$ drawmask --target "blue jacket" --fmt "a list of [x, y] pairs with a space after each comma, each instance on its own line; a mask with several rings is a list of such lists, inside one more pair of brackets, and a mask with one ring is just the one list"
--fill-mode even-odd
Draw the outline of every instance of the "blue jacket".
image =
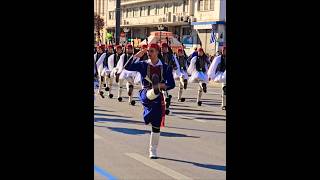
[[[148, 86], [149, 84], [149, 83], [145, 78], [147, 75], [147, 69], [148, 65], [149, 65], [147, 61], [137, 61], [135, 62], [134, 62], [125, 66], [125, 69], [129, 71], [136, 71], [140, 72], [142, 79], [142, 83], [144, 87]], [[164, 82], [167, 87], [167, 90], [170, 90], [174, 88], [175, 87], [175, 83], [172, 72], [172, 67], [168, 66], [167, 64], [163, 64], [163, 75]]]

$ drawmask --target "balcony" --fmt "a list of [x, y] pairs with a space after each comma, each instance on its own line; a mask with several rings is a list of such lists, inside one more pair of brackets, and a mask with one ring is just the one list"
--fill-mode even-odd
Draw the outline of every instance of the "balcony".
[[158, 1], [156, 0], [121, 0], [121, 5], [128, 5], [140, 3], [153, 2]]

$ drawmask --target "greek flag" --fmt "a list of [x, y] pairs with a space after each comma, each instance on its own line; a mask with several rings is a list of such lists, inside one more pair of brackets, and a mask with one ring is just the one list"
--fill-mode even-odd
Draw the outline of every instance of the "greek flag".
[[215, 42], [215, 34], [213, 30], [211, 33], [210, 40], [210, 44], [214, 44]]

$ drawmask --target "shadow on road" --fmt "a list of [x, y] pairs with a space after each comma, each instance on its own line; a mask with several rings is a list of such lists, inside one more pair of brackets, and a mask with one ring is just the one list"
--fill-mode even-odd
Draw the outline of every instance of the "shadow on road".
[[[137, 124], [142, 124], [144, 125], [145, 123], [141, 121], [138, 121], [126, 119], [122, 119], [112, 118], [113, 119], [107, 118], [96, 118], [96, 121], [94, 122], [101, 122], [99, 121], [104, 122], [117, 122], [122, 123]], [[119, 117], [117, 116], [116, 116], [114, 117]]]
[[113, 111], [101, 109], [96, 109], [95, 107], [94, 111], [98, 111], [111, 112], [115, 112]]
[[[114, 122], [119, 123], [136, 124], [144, 125], [146, 124], [142, 121], [140, 121], [125, 119], [121, 119], [111, 118], [113, 119], [107, 118], [95, 118], [95, 122]], [[187, 128], [171, 126], [166, 126], [167, 128], [176, 129], [180, 129], [194, 131], [208, 132], [219, 133], [224, 133], [226, 132], [215, 131], [205, 130], [197, 129]], [[106, 126], [102, 126], [100, 127], [104, 127]]]
[[[146, 130], [135, 129], [127, 128], [114, 127], [110, 127], [95, 125], [97, 127], [102, 127], [107, 128], [113, 131], [122, 133], [132, 135], [137, 135], [150, 134], [150, 131]], [[191, 136], [183, 134], [177, 133], [165, 132], [161, 132], [160, 136], [167, 137], [180, 137], [197, 138], [201, 138], [197, 136]]]
[[189, 163], [199, 167], [211, 169], [222, 171], [226, 171], [226, 166], [217, 165], [205, 164], [198, 163], [194, 162], [187, 161], [175, 159], [166, 158], [162, 157], [158, 157], [158, 159], [161, 159], [174, 161], [186, 163]]
[[[94, 115], [105, 116], [117, 117], [126, 118], [131, 118], [133, 117], [125, 116], [117, 115], [109, 114], [95, 113], [94, 114]], [[98, 117], [97, 119], [99, 119]]]

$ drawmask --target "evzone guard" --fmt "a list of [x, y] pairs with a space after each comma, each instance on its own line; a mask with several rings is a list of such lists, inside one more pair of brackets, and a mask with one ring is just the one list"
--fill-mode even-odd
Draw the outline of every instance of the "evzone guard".
[[110, 77], [110, 72], [108, 65], [108, 58], [114, 53], [113, 50], [113, 46], [108, 44], [106, 52], [102, 54], [100, 58], [99, 59], [96, 64], [97, 64], [99, 77], [99, 93], [104, 99], [104, 93], [102, 90], [103, 86], [107, 92], [108, 90], [109, 92], [109, 85], [113, 82], [109, 82], [113, 80]]
[[[140, 90], [138, 94], [140, 100], [144, 108], [143, 115], [144, 120], [145, 124], [152, 124], [152, 130], [150, 138], [149, 153], [149, 158], [153, 159], [157, 158], [157, 148], [159, 143], [160, 131], [160, 127], [164, 127], [165, 115], [165, 111], [166, 109], [162, 91], [173, 89], [175, 87], [175, 83], [172, 72], [172, 68], [166, 64], [164, 64], [158, 59], [159, 47], [157, 44], [149, 44], [148, 54], [150, 59], [146, 61], [140, 61], [135, 58], [130, 59], [124, 67], [127, 71], [136, 71], [140, 72], [142, 79], [143, 89]], [[137, 58], [141, 58], [144, 52], [139, 52], [135, 55]]]
[[185, 56], [182, 48], [179, 48], [177, 52], [177, 56], [175, 56], [176, 60], [178, 63], [178, 65], [180, 76], [175, 73], [174, 74], [174, 79], [179, 80], [179, 86], [178, 97], [178, 101], [184, 102], [185, 100], [185, 98], [182, 98], [182, 95], [183, 89], [187, 89], [188, 80], [188, 76], [187, 69], [188, 68], [187, 63], [187, 58], [189, 58]]
[[109, 56], [108, 61], [108, 65], [110, 72], [110, 77], [108, 93], [109, 93], [109, 98], [113, 98], [112, 89], [113, 80], [115, 79], [116, 83], [120, 82], [119, 81], [119, 75], [121, 75], [117, 73], [118, 69], [116, 68], [117, 64], [120, 59], [120, 57], [122, 54], [122, 46], [118, 45], [116, 47], [116, 52], [113, 54]]
[[125, 79], [127, 81], [126, 85], [127, 91], [129, 98], [129, 102], [131, 105], [135, 105], [135, 101], [132, 98], [134, 86], [134, 82], [137, 72], [133, 71], [129, 71], [123, 68], [126, 63], [129, 59], [133, 58], [133, 47], [131, 44], [127, 44], [125, 53], [121, 55], [116, 67], [117, 71], [116, 73], [119, 74], [118, 91], [118, 100], [119, 102], [122, 101], [122, 86]]
[[188, 73], [192, 74], [189, 80], [190, 83], [198, 83], [199, 85], [197, 100], [198, 107], [202, 105], [201, 97], [202, 95], [202, 92], [206, 93], [207, 91], [208, 76], [207, 73], [208, 67], [210, 64], [210, 62], [208, 58], [205, 54], [202, 48], [199, 48], [198, 51], [198, 55], [192, 58], [190, 62], [190, 64], [188, 68]]
[[222, 49], [222, 54], [214, 58], [209, 68], [208, 73], [209, 80], [211, 80], [217, 83], [222, 83], [222, 106], [221, 104], [222, 110], [225, 110], [226, 106], [226, 49], [225, 45]]
[[[168, 44], [166, 43], [162, 43], [161, 46], [161, 53], [159, 53], [159, 58], [162, 62], [163, 63], [168, 65], [172, 71], [171, 73], [176, 74], [176, 76], [180, 76], [180, 72], [178, 66], [178, 64], [172, 52], [169, 52], [169, 48], [170, 48]], [[166, 112], [166, 114], [170, 114], [169, 107], [171, 103], [172, 96], [168, 94], [168, 91], [166, 91], [164, 92], [165, 96], [165, 100], [167, 109]]]

